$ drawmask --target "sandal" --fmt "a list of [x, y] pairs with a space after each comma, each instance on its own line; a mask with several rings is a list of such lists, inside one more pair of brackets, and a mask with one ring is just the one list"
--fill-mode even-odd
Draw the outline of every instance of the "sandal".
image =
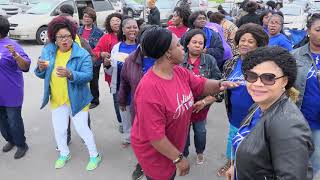
[[231, 166], [231, 162], [229, 159], [225, 164], [225, 165], [220, 168], [217, 173], [217, 176], [222, 177], [220, 176], [225, 176], [227, 171], [230, 167]]

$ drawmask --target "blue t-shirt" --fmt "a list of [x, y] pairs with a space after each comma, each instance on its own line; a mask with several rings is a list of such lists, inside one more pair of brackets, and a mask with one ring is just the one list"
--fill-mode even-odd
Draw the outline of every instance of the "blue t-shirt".
[[[249, 124], [241, 126], [238, 131], [237, 133], [232, 140], [232, 144], [234, 153], [233, 153], [234, 155], [236, 151], [240, 144], [243, 140], [251, 131], [259, 121], [262, 113], [260, 108], [258, 108], [254, 114], [253, 114], [251, 122]], [[235, 174], [236, 172], [236, 166], [235, 168]], [[235, 175], [235, 180], [236, 180], [236, 176]]]
[[288, 50], [289, 51], [293, 50], [292, 45], [286, 36], [281, 33], [278, 34], [274, 36], [269, 38], [269, 42], [268, 46], [279, 46], [284, 48]]
[[[121, 42], [119, 48], [119, 52], [122, 53], [129, 54], [136, 50], [138, 46], [138, 44], [134, 44], [130, 45], [125, 43], [126, 42]], [[123, 65], [124, 62], [122, 61], [117, 61], [117, 91], [119, 90], [120, 84], [120, 76]], [[131, 95], [129, 95], [128, 98], [127, 104], [128, 106], [131, 102]]]
[[145, 74], [148, 70], [150, 68], [154, 65], [155, 61], [155, 59], [150, 57], [144, 57], [143, 59], [142, 66], [143, 70], [143, 74]]
[[242, 60], [239, 58], [236, 65], [235, 69], [233, 71], [227, 79], [228, 80], [234, 82], [240, 82], [240, 84], [238, 87], [228, 90], [228, 93], [230, 97], [230, 111], [228, 115], [229, 117], [229, 122], [234, 126], [238, 128], [239, 128], [240, 124], [245, 117], [248, 113], [249, 108], [251, 107], [254, 102], [248, 92], [246, 87], [246, 83], [243, 75], [241, 69], [242, 64]]
[[[315, 69], [312, 64], [309, 70], [306, 83], [305, 91], [301, 108], [301, 110], [304, 116], [308, 122], [311, 129], [320, 129], [320, 85], [318, 80], [317, 77]], [[313, 59], [317, 64], [317, 68], [320, 69], [320, 54], [312, 54], [313, 58]]]

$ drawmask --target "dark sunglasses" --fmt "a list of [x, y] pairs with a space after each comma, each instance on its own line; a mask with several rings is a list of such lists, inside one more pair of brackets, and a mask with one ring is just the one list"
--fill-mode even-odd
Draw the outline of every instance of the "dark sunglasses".
[[253, 72], [249, 71], [247, 71], [244, 75], [244, 79], [248, 82], [253, 83], [257, 81], [259, 77], [261, 81], [264, 85], [274, 85], [277, 79], [283, 78], [284, 76], [284, 75], [280, 77], [275, 77], [277, 76], [271, 73], [264, 73], [260, 75], [257, 74]]

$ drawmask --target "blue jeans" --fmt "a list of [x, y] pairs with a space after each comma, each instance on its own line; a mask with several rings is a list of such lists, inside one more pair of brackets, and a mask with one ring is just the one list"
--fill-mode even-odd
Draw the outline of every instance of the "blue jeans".
[[319, 175], [320, 175], [320, 130], [318, 129], [313, 129], [312, 132], [314, 146], [315, 148], [313, 153], [311, 157], [312, 167], [313, 165], [313, 172], [314, 176]]
[[233, 153], [232, 142], [233, 137], [235, 136], [238, 131], [238, 130], [239, 129], [234, 126], [230, 124], [229, 125], [229, 131], [227, 140], [226, 155], [227, 159], [230, 160], [234, 160], [233, 157], [234, 157]]
[[[204, 150], [205, 150], [206, 142], [206, 120], [202, 120], [200, 121], [199, 121], [192, 123], [192, 125], [194, 133], [194, 140], [196, 152], [198, 154], [203, 154]], [[183, 154], [186, 158], [189, 154], [190, 138], [190, 129], [188, 135], [186, 144], [184, 150]]]
[[24, 147], [26, 139], [24, 135], [25, 131], [24, 132], [24, 127], [23, 120], [21, 116], [21, 107], [8, 107], [0, 106], [0, 130], [2, 135], [6, 141], [18, 147]]
[[118, 122], [121, 123], [122, 121], [120, 113], [119, 101], [118, 92], [114, 94], [113, 93], [113, 98], [114, 106]]

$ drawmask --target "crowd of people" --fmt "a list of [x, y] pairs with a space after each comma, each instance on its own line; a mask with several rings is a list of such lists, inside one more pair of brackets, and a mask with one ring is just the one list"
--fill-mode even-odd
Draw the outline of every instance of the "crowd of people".
[[[132, 180], [140, 179], [145, 175], [148, 180], [173, 180], [177, 176], [186, 176], [190, 170], [188, 159], [190, 143], [190, 132], [192, 128], [196, 155], [196, 164], [200, 165], [205, 162], [206, 147], [208, 112], [213, 104], [224, 102], [229, 124], [225, 155], [226, 161], [217, 172], [217, 176], [224, 176], [228, 180], [268, 179], [309, 180], [320, 178], [320, 14], [313, 14], [306, 23], [309, 42], [296, 50], [283, 32], [284, 18], [279, 9], [269, 8], [257, 13], [259, 9], [255, 1], [245, 1], [242, 5], [243, 11], [237, 15], [236, 22], [220, 7], [218, 12], [191, 11], [189, 6], [182, 4], [174, 9], [172, 17], [167, 28], [160, 27], [160, 13], [155, 4], [155, 0], [148, 0], [147, 4], [150, 11], [147, 23], [114, 12], [105, 19], [105, 32], [96, 26], [97, 15], [94, 9], [88, 7], [83, 10], [83, 24], [79, 26], [73, 16], [73, 7], [69, 5], [62, 6], [60, 15], [54, 18], [48, 25], [48, 41], [43, 48], [34, 71], [35, 75], [44, 81], [44, 91], [41, 109], [50, 103], [53, 130], [59, 155], [54, 164], [55, 169], [63, 168], [72, 157], [68, 146], [71, 140], [70, 125], [71, 121], [89, 152], [89, 160], [85, 170], [91, 171], [97, 168], [102, 160], [102, 152], [97, 149], [93, 132], [90, 127], [91, 122], [89, 110], [99, 106], [99, 77], [101, 65], [105, 74], [106, 86], [110, 86], [119, 131], [122, 135], [121, 148], [131, 147], [137, 160], [137, 165], [132, 174]], [[24, 93], [23, 72], [29, 72], [31, 60], [18, 43], [7, 37], [11, 25], [6, 18], [0, 16], [0, 132], [7, 142], [1, 151], [8, 152], [16, 146], [15, 160], [22, 158], [28, 150], [21, 111]]]

